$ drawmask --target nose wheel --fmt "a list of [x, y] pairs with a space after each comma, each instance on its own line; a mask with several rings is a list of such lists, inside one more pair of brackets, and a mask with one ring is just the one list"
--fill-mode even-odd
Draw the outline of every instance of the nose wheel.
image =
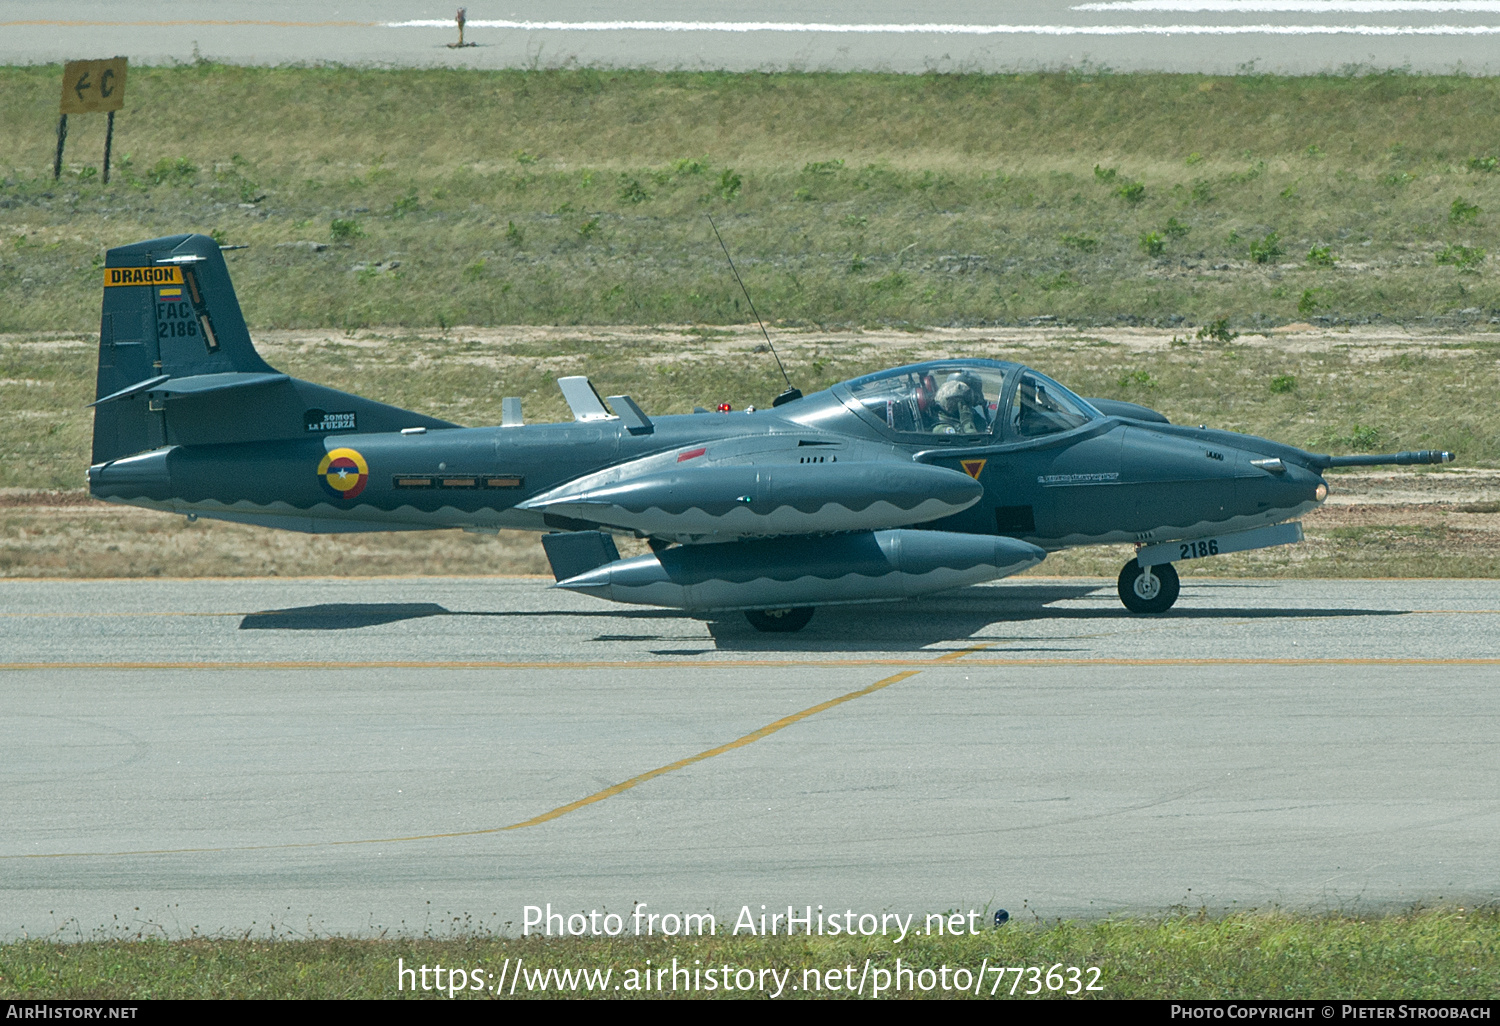
[[1123, 604], [1130, 612], [1141, 614], [1155, 614], [1165, 612], [1176, 602], [1180, 592], [1180, 580], [1174, 568], [1169, 562], [1144, 568], [1133, 558], [1121, 570], [1118, 580], [1118, 593]]
[[764, 632], [796, 632], [805, 627], [815, 613], [813, 607], [801, 607], [769, 610], [750, 610], [745, 613], [746, 618], [756, 630]]

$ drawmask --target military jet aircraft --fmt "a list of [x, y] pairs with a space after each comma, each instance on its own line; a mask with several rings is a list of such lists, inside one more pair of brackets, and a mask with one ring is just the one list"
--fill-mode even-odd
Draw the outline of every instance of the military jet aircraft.
[[[1179, 597], [1173, 562], [1300, 541], [1299, 515], [1320, 505], [1329, 493], [1321, 471], [1338, 466], [1448, 462], [1448, 451], [1329, 457], [1249, 435], [1172, 424], [1156, 411], [1125, 402], [1081, 398], [1040, 372], [1015, 363], [977, 359], [936, 360], [874, 373], [805, 397], [790, 387], [770, 408], [651, 417], [628, 396], [600, 397], [584, 376], [558, 379], [575, 419], [567, 424], [523, 424], [519, 399], [505, 398], [499, 427], [465, 427], [289, 377], [265, 363], [252, 345], [218, 244], [203, 235], [178, 235], [111, 249], [105, 267], [90, 490], [99, 499], [187, 515], [314, 533], [462, 528], [479, 531], [513, 528], [539, 531], [559, 588], [622, 602], [672, 607], [700, 614], [739, 610], [761, 631], [798, 631], [817, 606], [907, 598], [1002, 578], [1042, 562], [1049, 550], [1132, 541], [1138, 552], [1119, 572], [1118, 595], [1132, 613], [1164, 613]], [[646, 539], [651, 552], [621, 560], [615, 536]]]

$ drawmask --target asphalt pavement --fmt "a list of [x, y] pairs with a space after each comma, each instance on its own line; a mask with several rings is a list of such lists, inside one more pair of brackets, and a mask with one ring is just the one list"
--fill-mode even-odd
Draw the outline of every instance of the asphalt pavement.
[[1016, 580], [910, 603], [821, 611], [801, 635], [758, 635], [736, 617], [710, 622], [553, 591], [544, 580], [468, 579], [0, 582], [0, 937], [423, 932], [518, 928], [526, 904], [576, 910], [712, 911], [726, 924], [747, 904], [902, 912], [997, 908], [1045, 917], [1274, 906], [1355, 911], [1500, 898], [1492, 854], [1500, 848], [1500, 581], [1186, 581], [1178, 608], [1160, 619], [1126, 614], [1106, 580]]

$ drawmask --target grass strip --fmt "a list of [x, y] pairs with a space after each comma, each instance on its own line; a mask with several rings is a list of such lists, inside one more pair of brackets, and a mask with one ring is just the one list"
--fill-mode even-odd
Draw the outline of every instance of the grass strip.
[[106, 246], [193, 229], [253, 247], [229, 258], [256, 327], [550, 323], [738, 323], [748, 315], [702, 215], [714, 211], [760, 309], [791, 324], [1013, 324], [1044, 316], [1082, 324], [1147, 323], [1241, 330], [1298, 319], [1484, 322], [1500, 305], [1488, 257], [1500, 241], [1500, 79], [1399, 74], [1303, 77], [1080, 73], [938, 75], [229, 67], [205, 63], [131, 70], [128, 106], [117, 118], [112, 183], [98, 175], [104, 119], [74, 118], [63, 180], [51, 179], [59, 68], [0, 67], [0, 331], [91, 328], [97, 322], [99, 261]]
[[[791, 971], [786, 996], [849, 997], [853, 979], [829, 986], [825, 972], [852, 967], [857, 980], [867, 959], [873, 968], [931, 970], [936, 981], [942, 966], [976, 973], [985, 965], [1098, 968], [1101, 990], [1082, 996], [1110, 998], [1491, 999], [1500, 987], [1500, 915], [1495, 910], [1448, 907], [1392, 915], [1243, 913], [1219, 917], [1184, 912], [1156, 919], [1111, 919], [1093, 922], [1015, 923], [973, 936], [888, 938], [714, 936], [694, 939], [503, 939], [467, 936], [402, 940], [310, 939], [151, 939], [155, 926], [136, 927], [127, 940], [29, 940], [0, 945], [0, 998], [448, 998], [446, 990], [397, 990], [397, 966], [460, 969], [483, 988], [494, 987], [508, 958], [536, 971], [612, 970], [604, 988], [532, 987], [524, 972], [513, 996], [705, 997], [746, 996], [740, 991], [631, 990], [631, 971], [639, 985], [644, 969], [672, 965], [734, 973], [739, 969]], [[919, 984], [901, 997], [962, 997], [937, 983], [925, 991]], [[459, 989], [456, 997], [509, 997], [505, 994]], [[1035, 997], [1059, 997], [1072, 983], [1049, 992], [1044, 981]], [[988, 972], [980, 993], [988, 997], [996, 977]], [[1013, 972], [995, 996], [1010, 997]], [[1014, 997], [1034, 986], [1028, 973]]]

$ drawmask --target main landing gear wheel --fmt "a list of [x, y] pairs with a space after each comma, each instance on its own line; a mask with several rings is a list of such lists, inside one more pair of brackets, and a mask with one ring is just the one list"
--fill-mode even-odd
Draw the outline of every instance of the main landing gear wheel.
[[796, 632], [805, 627], [815, 613], [813, 607], [801, 607], [769, 610], [754, 610], [746, 611], [745, 615], [750, 624], [760, 632]]
[[1174, 567], [1169, 563], [1160, 564], [1144, 569], [1133, 558], [1123, 566], [1118, 579], [1118, 593], [1124, 605], [1133, 613], [1148, 614], [1162, 613], [1172, 607], [1180, 594], [1180, 581]]

